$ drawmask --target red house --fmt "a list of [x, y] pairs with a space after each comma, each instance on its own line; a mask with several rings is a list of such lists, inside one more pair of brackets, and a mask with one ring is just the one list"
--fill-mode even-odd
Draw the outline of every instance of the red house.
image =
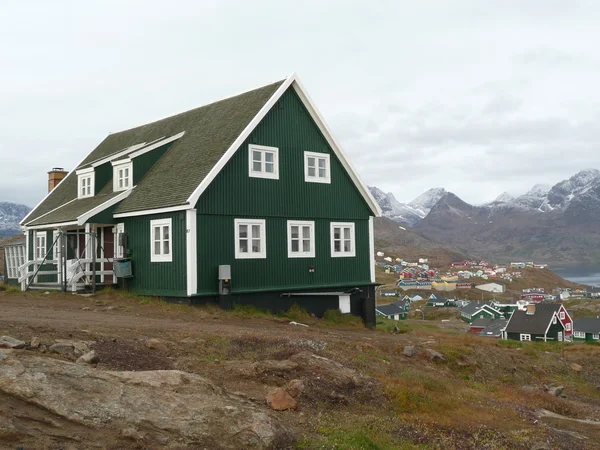
[[564, 334], [565, 338], [571, 339], [573, 335], [573, 320], [566, 309], [562, 304], [556, 304], [554, 303], [549, 306], [553, 306], [557, 314], [558, 318], [564, 327]]
[[545, 294], [541, 293], [526, 293], [521, 295], [521, 299], [524, 300], [528, 300], [534, 303], [539, 303], [543, 301], [545, 297]]

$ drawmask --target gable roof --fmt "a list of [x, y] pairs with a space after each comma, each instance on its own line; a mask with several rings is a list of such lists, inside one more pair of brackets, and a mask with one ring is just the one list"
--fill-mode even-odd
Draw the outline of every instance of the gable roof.
[[493, 320], [494, 319], [486, 318], [479, 318], [470, 324], [471, 329], [472, 328], [483, 328], [489, 325]]
[[541, 303], [536, 305], [535, 313], [529, 315], [523, 310], [517, 310], [512, 314], [505, 332], [538, 334], [545, 334], [553, 318], [557, 313], [558, 309], [556, 307], [561, 305], [545, 304]]
[[479, 335], [484, 336], [488, 336], [497, 337], [501, 336], [502, 332], [505, 328], [508, 322], [508, 319], [495, 319], [491, 320], [479, 334]]
[[[180, 138], [169, 143], [170, 147], [146, 174], [129, 196], [116, 207], [115, 214], [129, 215], [145, 211], [167, 208], [186, 209], [193, 208], [200, 196], [241, 145], [289, 87], [295, 90], [374, 215], [381, 216], [381, 210], [332, 135], [313, 102], [303, 88], [297, 76], [293, 74], [286, 79], [176, 115], [144, 125], [109, 135], [78, 165], [76, 169], [87, 167], [93, 162], [116, 154], [127, 153], [128, 148], [138, 149], [143, 144], [184, 133]], [[28, 226], [45, 214], [57, 210], [51, 217], [59, 223], [73, 218], [62, 214], [60, 207], [77, 198], [77, 175], [74, 169], [48, 196], [20, 223]], [[112, 182], [108, 182], [111, 186], [100, 189], [105, 193], [112, 192]]]
[[574, 321], [573, 326], [574, 331], [597, 334], [600, 333], [600, 318], [579, 318]]
[[380, 305], [376, 306], [376, 310], [382, 314], [387, 316], [392, 315], [404, 313], [405, 311], [402, 309], [397, 305], [393, 303], [391, 304]]
[[480, 302], [472, 301], [466, 305], [461, 308], [460, 309], [461, 313], [471, 316], [472, 315], [481, 309], [485, 307], [487, 307], [487, 309], [490, 309], [498, 312], [495, 307], [492, 306], [491, 303], [487, 302]]

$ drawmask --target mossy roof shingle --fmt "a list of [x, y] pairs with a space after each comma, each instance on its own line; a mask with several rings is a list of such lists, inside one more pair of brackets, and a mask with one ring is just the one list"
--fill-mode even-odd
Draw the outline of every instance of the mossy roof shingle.
[[[82, 162], [78, 168], [142, 142], [150, 142], [163, 137], [173, 136], [181, 132], [186, 132], [180, 139], [176, 140], [161, 158], [140, 181], [130, 195], [120, 203], [115, 212], [128, 212], [182, 205], [186, 203], [189, 197], [236, 139], [281, 85], [283, 80], [266, 86], [154, 122], [107, 136]], [[80, 199], [68, 205], [64, 204], [77, 198], [77, 177], [74, 170], [65, 179], [27, 218], [26, 226], [41, 224], [62, 222], [73, 220], [73, 215], [85, 213], [81, 209], [95, 203], [88, 210], [107, 200], [106, 196], [97, 204], [91, 199]], [[39, 217], [61, 206], [65, 205], [42, 218]], [[53, 222], [46, 222], [47, 217], [52, 218]]]

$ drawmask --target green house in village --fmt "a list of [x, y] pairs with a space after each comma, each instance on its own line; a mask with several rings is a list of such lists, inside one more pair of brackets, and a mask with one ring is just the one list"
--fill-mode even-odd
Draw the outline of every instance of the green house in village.
[[581, 341], [600, 342], [600, 316], [595, 318], [581, 318], [574, 320], [573, 327], [573, 341]]
[[341, 149], [295, 74], [284, 80], [177, 115], [107, 136], [94, 150], [45, 197], [21, 223], [26, 237], [26, 267], [20, 270], [18, 281], [23, 289], [52, 286], [78, 290], [94, 285], [117, 283], [131, 292], [187, 300], [191, 304], [221, 300], [223, 304], [250, 304], [282, 311], [295, 303], [319, 315], [331, 308], [362, 315], [374, 315], [375, 291], [373, 217], [381, 215], [379, 207]]
[[491, 319], [491, 320], [503, 318], [505, 317], [503, 313], [490, 304], [483, 302], [471, 302], [460, 309], [461, 315], [461, 319], [466, 322], [471, 323], [479, 319]]

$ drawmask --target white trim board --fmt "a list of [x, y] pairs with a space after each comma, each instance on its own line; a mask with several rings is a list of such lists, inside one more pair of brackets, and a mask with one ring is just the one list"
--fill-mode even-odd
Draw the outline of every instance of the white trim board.
[[171, 212], [189, 210], [191, 205], [185, 204], [171, 207], [159, 208], [147, 210], [142, 210], [122, 213], [114, 214], [113, 217], [116, 218], [132, 217], [149, 215], [167, 213]]
[[376, 217], [381, 217], [381, 209], [370, 193], [367, 187], [362, 181], [337, 142], [332, 135], [315, 105], [307, 94], [299, 80], [298, 76], [294, 73], [286, 79], [236, 139], [186, 201], [193, 208], [202, 194], [245, 141], [290, 86], [292, 86], [322, 133], [370, 208]]
[[197, 243], [197, 211], [194, 209], [188, 209], [186, 212], [186, 281], [187, 295], [191, 296], [197, 293]]
[[88, 219], [101, 212], [107, 208], [117, 203], [126, 198], [130, 195], [134, 188], [124, 191], [99, 205], [83, 214], [77, 217], [77, 221], [78, 225], [83, 225]]

